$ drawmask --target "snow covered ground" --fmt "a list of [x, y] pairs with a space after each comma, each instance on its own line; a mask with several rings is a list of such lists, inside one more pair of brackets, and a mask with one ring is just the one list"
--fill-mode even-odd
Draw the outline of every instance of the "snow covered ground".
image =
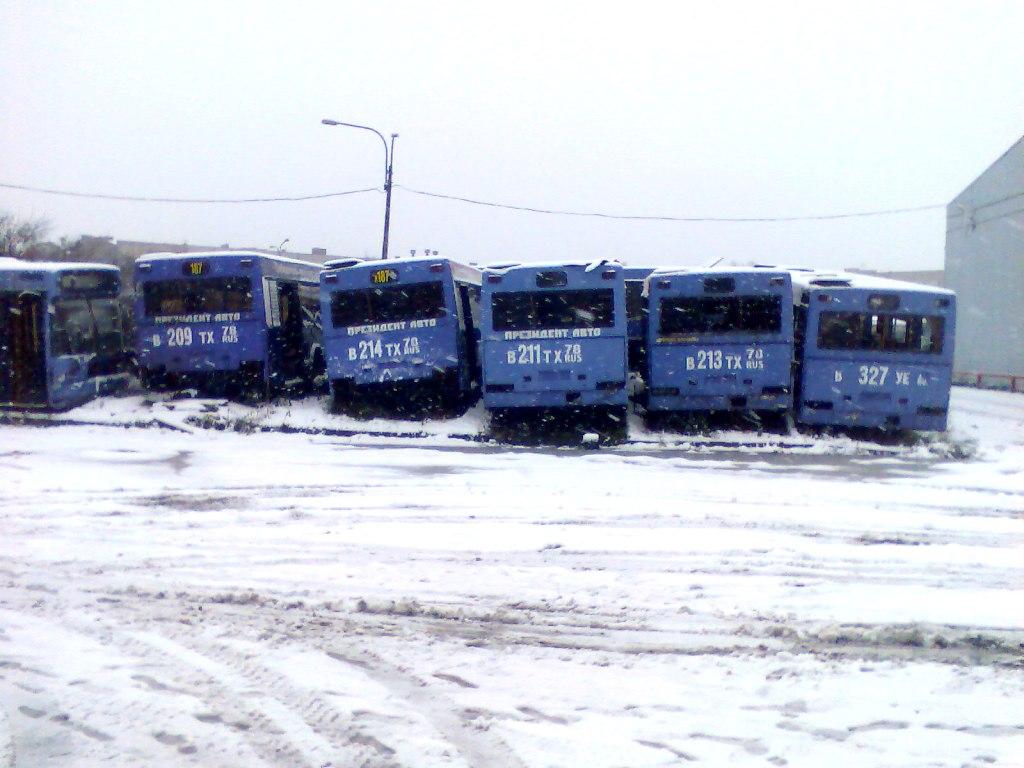
[[149, 402], [140, 396], [101, 400], [65, 415], [56, 427], [0, 425], [0, 768], [46, 766], [671, 766], [689, 764], [766, 766], [971, 766], [1024, 765], [1024, 395], [956, 389], [950, 435], [909, 446], [879, 446], [844, 438], [764, 437], [749, 432], [692, 439], [634, 430], [634, 442], [603, 450], [509, 448], [481, 440], [487, 418], [478, 410], [452, 422], [361, 422], [324, 414], [319, 401], [253, 409], [210, 401]]

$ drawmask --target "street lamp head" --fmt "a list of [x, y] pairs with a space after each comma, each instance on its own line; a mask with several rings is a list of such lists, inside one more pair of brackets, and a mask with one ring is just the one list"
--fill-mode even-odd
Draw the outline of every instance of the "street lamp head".
[[336, 126], [340, 124], [337, 121], [329, 119], [322, 119], [322, 124], [330, 126]]
[[392, 133], [391, 136], [392, 139], [399, 137], [399, 134], [397, 133]]

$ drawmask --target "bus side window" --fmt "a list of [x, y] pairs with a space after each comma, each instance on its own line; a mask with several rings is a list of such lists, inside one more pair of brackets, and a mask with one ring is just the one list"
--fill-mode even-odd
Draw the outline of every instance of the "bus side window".
[[474, 285], [469, 287], [468, 293], [469, 295], [469, 306], [473, 327], [479, 330], [481, 319], [481, 312], [480, 308], [481, 298], [481, 287]]
[[467, 287], [464, 283], [454, 282], [455, 310], [456, 317], [460, 331], [465, 332], [469, 318], [468, 293]]

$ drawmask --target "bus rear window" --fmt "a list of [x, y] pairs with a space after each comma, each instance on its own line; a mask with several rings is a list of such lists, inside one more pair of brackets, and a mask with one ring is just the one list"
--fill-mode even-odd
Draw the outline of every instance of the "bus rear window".
[[943, 345], [944, 318], [937, 316], [901, 315], [842, 312], [825, 312], [820, 315], [818, 333], [818, 345], [819, 349], [844, 350], [861, 350], [941, 354]]
[[88, 354], [115, 355], [121, 350], [123, 343], [120, 311], [116, 299], [61, 299], [55, 302], [51, 325], [51, 351], [53, 355], [84, 355]]
[[612, 289], [582, 289], [584, 290], [508, 292], [495, 293], [492, 298], [492, 322], [494, 330], [520, 330], [582, 328], [607, 328], [615, 325], [614, 294]]
[[661, 301], [658, 335], [738, 333], [778, 333], [782, 328], [782, 300], [780, 296], [734, 296], [717, 298], [707, 297], [667, 297]]
[[145, 315], [148, 316], [227, 312], [251, 312], [253, 298], [250, 278], [245, 277], [221, 277], [192, 280], [168, 280], [143, 283], [143, 296]]
[[333, 327], [343, 327], [382, 323], [441, 318], [447, 315], [443, 286], [439, 280], [434, 282], [417, 283], [334, 292], [331, 296], [331, 316]]

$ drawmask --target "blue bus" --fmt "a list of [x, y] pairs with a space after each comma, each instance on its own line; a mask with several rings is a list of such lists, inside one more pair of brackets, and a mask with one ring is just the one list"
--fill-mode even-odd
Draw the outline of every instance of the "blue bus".
[[21, 408], [64, 410], [85, 402], [93, 397], [123, 389], [128, 383], [128, 358], [118, 297], [121, 287], [120, 273], [116, 266], [91, 263], [43, 263], [4, 258], [0, 260], [0, 405]]
[[654, 267], [645, 267], [625, 266], [623, 270], [627, 322], [628, 352], [628, 370], [632, 373], [642, 374], [645, 368], [645, 356], [646, 346], [645, 333], [647, 306], [646, 308], [645, 285], [647, 277], [654, 271]]
[[946, 429], [953, 361], [956, 302], [954, 293], [945, 289], [856, 274], [793, 269], [798, 370], [796, 420], [804, 424], [940, 431]]
[[440, 404], [451, 407], [466, 403], [479, 393], [480, 365], [477, 357], [480, 315], [481, 272], [477, 268], [439, 257], [410, 257], [381, 261], [341, 260], [328, 263], [320, 278], [321, 315], [325, 318], [324, 338], [327, 372], [336, 409], [377, 396], [398, 395], [402, 406]]
[[624, 420], [627, 401], [627, 326], [623, 266], [617, 263], [604, 261], [586, 264], [517, 265], [485, 268], [481, 309], [484, 404], [490, 409], [589, 407], [606, 409], [613, 417]]
[[647, 282], [648, 324], [647, 329], [646, 406], [649, 413], [684, 411], [745, 411], [786, 413], [792, 405], [794, 342], [792, 283], [787, 271], [756, 268], [690, 268], [652, 274]]
[[260, 399], [277, 393], [306, 391], [322, 379], [324, 363], [320, 323], [319, 284], [321, 265], [257, 252], [239, 251], [144, 255], [136, 260], [134, 309], [137, 365], [143, 385], [153, 388], [194, 387], [205, 392], [237, 394]]

